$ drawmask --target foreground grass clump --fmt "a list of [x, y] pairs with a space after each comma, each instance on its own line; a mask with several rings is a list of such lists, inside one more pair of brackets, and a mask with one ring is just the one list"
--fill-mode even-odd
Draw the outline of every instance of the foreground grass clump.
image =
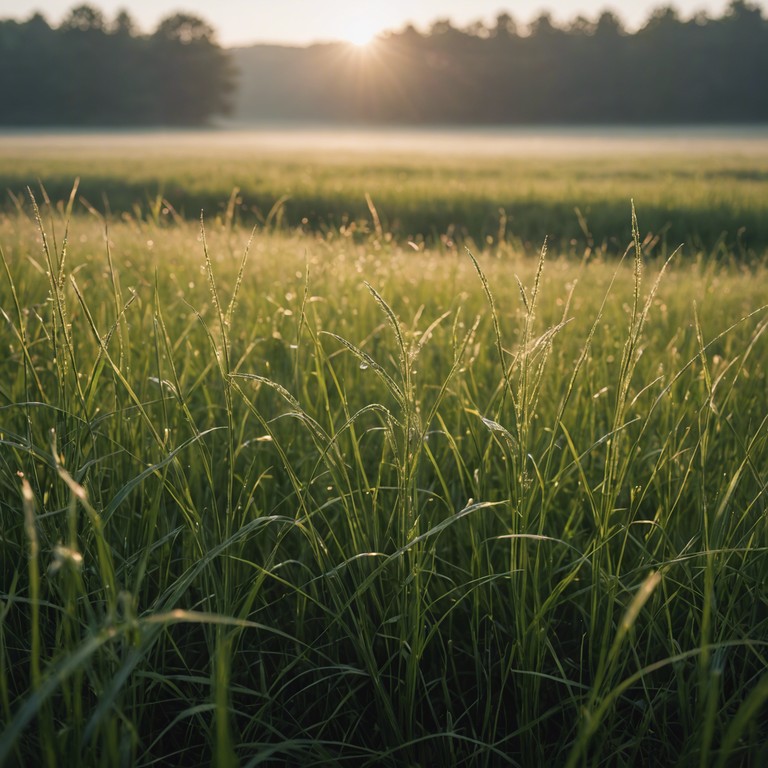
[[504, 249], [474, 254], [402, 250], [386, 240], [257, 233], [252, 239], [235, 227], [164, 227], [130, 220], [105, 230], [96, 221], [46, 215], [44, 224], [20, 215], [0, 220], [3, 270], [0, 292], [0, 520], [3, 577], [0, 611], [0, 763], [159, 764], [278, 765], [759, 765], [768, 739], [768, 538], [765, 467], [768, 454], [764, 273], [673, 263], [660, 281], [635, 244], [625, 264], [523, 259]]

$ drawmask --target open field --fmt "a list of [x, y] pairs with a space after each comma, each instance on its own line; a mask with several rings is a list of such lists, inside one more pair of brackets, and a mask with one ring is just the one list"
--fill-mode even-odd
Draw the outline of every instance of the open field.
[[372, 200], [385, 231], [400, 239], [497, 241], [500, 237], [531, 253], [537, 251], [545, 235], [560, 249], [582, 253], [585, 246], [621, 253], [630, 235], [628, 208], [632, 198], [641, 214], [642, 237], [656, 244], [647, 252], [664, 255], [684, 242], [686, 259], [697, 254], [763, 259], [768, 249], [768, 138], [764, 130], [733, 132], [535, 132], [340, 131], [287, 129], [244, 132], [145, 134], [41, 134], [0, 136], [0, 189], [12, 191], [19, 204], [25, 204], [25, 188], [42, 181], [52, 200], [66, 200], [76, 178], [80, 179], [80, 195], [98, 210], [137, 216], [173, 216], [172, 210], [195, 219], [203, 208], [211, 219], [217, 214], [252, 223], [276, 220], [315, 231], [335, 230], [352, 222], [357, 230], [370, 228], [371, 218], [366, 195]]
[[[47, 155], [40, 150], [2, 156], [2, 184], [13, 187], [38, 172], [54, 202], [36, 219], [29, 201], [0, 211], [0, 719], [0, 765], [162, 765], [751, 766], [768, 762], [768, 353], [765, 240], [751, 255], [730, 240], [687, 246], [663, 269], [667, 246], [648, 237], [647, 214], [691, 209], [688, 231], [708, 232], [717, 213], [729, 232], [741, 218], [763, 228], [768, 156], [628, 155], [618, 165], [607, 157], [426, 159], [410, 155], [362, 166], [359, 158], [235, 157], [222, 147], [190, 167], [187, 153], [117, 159], [114, 150]], [[490, 205], [526, 190], [540, 216], [503, 241], [474, 239], [472, 256], [449, 238], [390, 235], [394, 208], [417, 217]], [[205, 227], [151, 205], [158, 173], [177, 180], [161, 193], [188, 211], [263, 181], [264, 206], [295, 184], [285, 227], [273, 218], [249, 234], [253, 212], [208, 208]], [[608, 248], [564, 241], [553, 231], [561, 194], [604, 223]], [[108, 225], [76, 201], [68, 224], [65, 208], [73, 174], [94, 206], [104, 184], [113, 213]], [[310, 198], [327, 205], [324, 225], [286, 226]], [[358, 201], [359, 226], [338, 225], [339, 200]], [[638, 200], [639, 233], [632, 244], [630, 196]], [[548, 232], [556, 235], [543, 262], [534, 254]], [[305, 198], [294, 192], [306, 172], [314, 175]], [[364, 200], [373, 197], [378, 223]]]

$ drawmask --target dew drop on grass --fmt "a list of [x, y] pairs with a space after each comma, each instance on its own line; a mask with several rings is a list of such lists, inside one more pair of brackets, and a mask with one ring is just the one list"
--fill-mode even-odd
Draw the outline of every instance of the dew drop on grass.
[[369, 367], [369, 365], [365, 363], [361, 363], [359, 367], [360, 367], [360, 370], [367, 370]]

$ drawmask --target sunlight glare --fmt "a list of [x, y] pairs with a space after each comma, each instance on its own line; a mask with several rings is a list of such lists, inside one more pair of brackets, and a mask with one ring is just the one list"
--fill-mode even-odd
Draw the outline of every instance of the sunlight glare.
[[342, 35], [341, 35], [344, 40], [359, 48], [363, 48], [369, 45], [374, 40], [381, 30], [373, 19], [361, 16], [351, 18], [346, 21]]

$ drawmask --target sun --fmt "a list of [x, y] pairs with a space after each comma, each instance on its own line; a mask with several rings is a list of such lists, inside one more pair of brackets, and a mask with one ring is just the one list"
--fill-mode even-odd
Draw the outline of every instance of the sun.
[[363, 48], [369, 45], [377, 36], [381, 30], [374, 19], [364, 16], [358, 16], [347, 19], [342, 32], [341, 37], [347, 42], [359, 48]]

